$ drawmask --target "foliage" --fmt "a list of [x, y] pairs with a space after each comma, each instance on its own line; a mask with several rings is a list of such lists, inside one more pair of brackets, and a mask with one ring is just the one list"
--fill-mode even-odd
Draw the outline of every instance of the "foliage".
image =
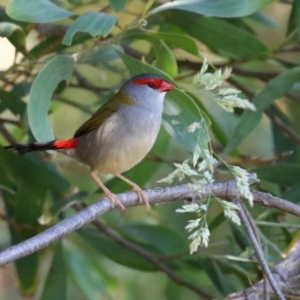
[[[7, 38], [16, 50], [16, 58], [9, 69], [0, 71], [0, 145], [67, 137], [118, 89], [123, 81], [131, 76], [145, 72], [158, 73], [177, 85], [178, 89], [167, 94], [162, 128], [154, 147], [146, 159], [126, 174], [128, 178], [143, 187], [165, 184], [156, 182], [162, 178], [177, 183], [178, 178], [198, 189], [205, 183], [216, 180], [237, 176], [241, 193], [247, 194], [251, 205], [251, 193], [245, 182], [246, 170], [257, 173], [262, 182], [256, 187], [298, 204], [300, 171], [298, 145], [300, 141], [299, 122], [299, 88], [300, 70], [298, 66], [300, 26], [298, 3], [276, 3], [272, 0], [193, 0], [165, 2], [150, 0], [112, 0], [108, 1], [74, 0], [55, 1], [45, 0], [12, 0], [0, 13], [0, 36]], [[141, 248], [171, 271], [202, 291], [201, 295], [194, 294], [191, 286], [175, 284], [166, 276], [159, 274], [156, 265], [123, 247], [102, 231], [90, 225], [39, 252], [15, 262], [17, 282], [14, 287], [24, 296], [34, 295], [40, 299], [167, 299], [191, 299], [224, 297], [230, 293], [244, 288], [261, 277], [246, 234], [239, 224], [235, 205], [214, 199], [212, 195], [208, 202], [194, 205], [193, 209], [184, 202], [153, 207], [149, 216], [143, 206], [123, 212], [113, 211], [101, 220], [126, 240]], [[10, 239], [0, 238], [1, 249], [23, 241], [74, 213], [74, 204], [89, 204], [102, 196], [84, 168], [64, 157], [50, 153], [19, 155], [0, 149], [0, 194], [2, 205], [0, 215], [9, 228], [1, 228], [3, 233], [9, 232]], [[295, 219], [275, 211], [252, 207], [251, 213], [255, 219], [274, 223], [283, 222], [285, 227], [261, 226], [260, 233], [263, 238], [265, 254], [271, 264], [277, 263], [295, 236], [295, 229], [286, 227], [286, 223], [297, 223]], [[125, 191], [128, 187], [114, 178], [106, 177], [106, 185], [115, 192]], [[193, 256], [189, 254], [188, 235], [184, 226], [191, 232]], [[272, 19], [275, 11], [282, 11], [281, 20]], [[0, 294], [10, 298], [8, 288], [2, 287]], [[198, 181], [188, 177], [203, 172], [203, 177]], [[288, 23], [287, 31], [283, 32], [282, 25]], [[207, 247], [198, 248], [199, 242]]]

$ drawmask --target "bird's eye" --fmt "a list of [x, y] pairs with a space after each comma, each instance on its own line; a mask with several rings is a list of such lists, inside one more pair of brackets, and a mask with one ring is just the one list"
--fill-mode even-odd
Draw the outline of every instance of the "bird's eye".
[[153, 82], [149, 82], [147, 85], [151, 88], [154, 88], [155, 86]]

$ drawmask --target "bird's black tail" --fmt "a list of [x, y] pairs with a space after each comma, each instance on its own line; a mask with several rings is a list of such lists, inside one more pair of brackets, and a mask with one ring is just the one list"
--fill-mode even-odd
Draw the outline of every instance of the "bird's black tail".
[[41, 151], [51, 150], [68, 149], [76, 148], [77, 147], [79, 142], [77, 138], [69, 138], [71, 139], [61, 140], [56, 140], [45, 142], [38, 142], [27, 144], [15, 144], [7, 146], [4, 147], [4, 149], [15, 151], [19, 153], [23, 153]]
[[7, 146], [6, 146], [3, 148], [11, 151], [15, 151], [19, 153], [23, 153], [41, 151], [52, 150], [56, 150], [58, 149], [56, 145], [55, 144], [56, 141], [54, 139], [53, 141], [45, 142], [40, 142], [25, 144], [15, 144]]

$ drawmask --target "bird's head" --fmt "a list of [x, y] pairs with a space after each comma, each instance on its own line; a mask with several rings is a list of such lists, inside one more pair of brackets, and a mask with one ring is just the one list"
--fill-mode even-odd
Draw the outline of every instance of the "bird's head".
[[159, 104], [161, 105], [163, 101], [166, 92], [175, 89], [175, 86], [170, 83], [158, 75], [154, 74], [140, 74], [130, 79], [124, 84], [123, 88], [127, 93], [129, 97], [133, 99], [135, 103], [144, 106], [154, 106]]

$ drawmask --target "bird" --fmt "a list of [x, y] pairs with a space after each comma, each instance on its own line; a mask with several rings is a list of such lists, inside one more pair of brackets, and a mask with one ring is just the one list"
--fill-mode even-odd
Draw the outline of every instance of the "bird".
[[29, 152], [55, 150], [70, 157], [89, 168], [92, 177], [100, 187], [105, 195], [111, 200], [113, 205], [117, 205], [124, 211], [125, 207], [119, 198], [106, 187], [98, 175], [99, 174], [111, 174], [128, 184], [138, 195], [139, 201], [146, 204], [148, 210], [150, 210], [149, 199], [145, 193], [139, 186], [121, 174], [131, 169], [143, 159], [151, 149], [158, 135], [162, 121], [163, 105], [166, 92], [174, 90], [175, 86], [160, 76], [155, 74], [139, 74], [126, 81], [115, 95], [103, 105], [84, 123], [77, 129], [73, 137], [66, 139], [60, 139], [44, 142], [37, 142], [26, 144], [14, 144], [3, 147], [6, 149], [17, 152], [21, 154]]

